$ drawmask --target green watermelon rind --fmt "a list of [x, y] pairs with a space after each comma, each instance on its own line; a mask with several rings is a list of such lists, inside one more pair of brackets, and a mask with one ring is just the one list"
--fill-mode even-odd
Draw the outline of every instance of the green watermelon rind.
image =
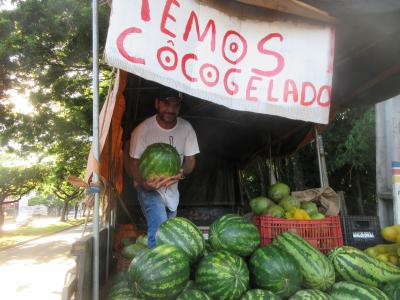
[[251, 280], [256, 287], [270, 291], [284, 298], [287, 298], [302, 288], [303, 277], [299, 265], [290, 255], [276, 246], [271, 244], [268, 245], [258, 248], [251, 256], [248, 264], [251, 276]]
[[214, 299], [224, 300], [237, 299], [248, 289], [249, 283], [249, 271], [245, 261], [239, 256], [224, 250], [217, 250], [219, 251], [214, 251], [201, 259], [197, 267], [195, 278], [195, 284], [197, 288], [205, 292]]
[[304, 290], [301, 290], [297, 292], [288, 299], [290, 300], [334, 300], [334, 298], [328, 294], [319, 290], [315, 289], [308, 289]]
[[330, 294], [334, 300], [348, 299], [371, 300], [391, 300], [384, 292], [375, 287], [370, 286], [359, 283], [342, 281], [334, 284], [331, 289]]
[[261, 289], [250, 289], [252, 290], [248, 290], [240, 299], [241, 300], [261, 300], [259, 299], [266, 300], [281, 300], [282, 298], [278, 295], [277, 295], [270, 291]]
[[166, 244], [170, 244], [174, 245], [185, 253], [188, 257], [191, 264], [197, 261], [203, 254], [205, 246], [204, 238], [202, 233], [194, 223], [187, 219], [182, 217], [175, 217], [169, 219], [162, 224], [157, 231], [156, 236], [156, 245]]
[[237, 214], [226, 214], [217, 219], [211, 224], [209, 232], [209, 240], [213, 249], [216, 250], [226, 250], [243, 257], [250, 256], [259, 245], [261, 240], [259, 231], [256, 226]]
[[356, 248], [349, 246], [342, 246], [331, 250], [328, 256], [334, 266], [337, 273], [346, 281], [359, 282], [371, 286], [377, 287], [391, 281], [400, 280], [400, 268], [394, 265], [377, 259]]
[[194, 288], [192, 289], [187, 289], [182, 292], [178, 297], [176, 300], [212, 300], [212, 299], [208, 294], [203, 291]]
[[284, 232], [273, 239], [273, 244], [290, 254], [297, 262], [303, 275], [304, 286], [307, 288], [316, 289], [324, 291], [328, 290], [335, 282], [335, 270], [332, 263], [330, 261], [326, 256], [315, 248], [308, 242], [300, 236], [291, 232]]
[[128, 279], [139, 297], [156, 300], [175, 299], [182, 291], [185, 287], [189, 279], [190, 269], [188, 258], [183, 252], [173, 245], [168, 244], [164, 244], [141, 252], [132, 260], [128, 269]]
[[143, 153], [139, 160], [139, 171], [141, 175], [144, 179], [149, 180], [161, 176], [172, 176], [177, 174], [180, 168], [181, 164], [181, 160], [179, 154], [176, 149], [172, 146], [168, 144], [164, 143], [155, 143], [148, 146]]

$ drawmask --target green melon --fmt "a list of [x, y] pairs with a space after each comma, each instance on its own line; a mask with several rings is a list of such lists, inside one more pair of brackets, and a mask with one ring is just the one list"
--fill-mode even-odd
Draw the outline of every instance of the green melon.
[[277, 205], [272, 205], [267, 209], [266, 214], [267, 215], [279, 218], [283, 218], [285, 213], [284, 209], [281, 206]]
[[203, 291], [196, 289], [187, 289], [178, 296], [177, 300], [211, 300], [213, 299], [209, 296]]
[[273, 244], [278, 246], [279, 248], [288, 253], [295, 259], [299, 266], [304, 278], [304, 286], [307, 288], [316, 289], [324, 291], [328, 290], [335, 282], [335, 270], [333, 265], [325, 255], [311, 245], [310, 243], [300, 236], [294, 233], [288, 231], [279, 235], [273, 240]]
[[273, 204], [273, 202], [269, 199], [265, 197], [260, 196], [250, 200], [249, 204], [252, 212], [256, 214], [260, 215], [264, 214], [269, 206]]
[[244, 292], [248, 289], [249, 281], [249, 271], [245, 261], [239, 256], [224, 250], [219, 250], [211, 253], [201, 259], [197, 268], [195, 281], [196, 287], [202, 290], [214, 299], [225, 300], [234, 300], [239, 299]]
[[284, 197], [283, 197], [279, 203], [280, 206], [287, 212], [293, 209], [294, 208], [300, 208], [300, 201], [296, 198], [293, 196], [288, 195]]
[[383, 286], [382, 291], [391, 298], [391, 299], [396, 300], [400, 299], [400, 280], [396, 280], [398, 281], [392, 281], [387, 283]]
[[300, 289], [303, 281], [303, 276], [297, 262], [287, 253], [276, 246], [271, 244], [258, 248], [252, 255], [249, 262], [249, 266], [252, 282], [256, 287], [272, 291], [274, 293], [284, 298], [286, 298], [290, 296]]
[[318, 209], [317, 205], [313, 202], [309, 201], [305, 201], [301, 203], [300, 208], [306, 211], [310, 216], [318, 213]]
[[282, 298], [280, 296], [276, 295], [272, 292], [267, 290], [257, 289], [251, 289], [253, 290], [249, 290], [239, 299], [242, 300], [281, 300]]
[[234, 214], [228, 214], [219, 218], [210, 225], [209, 238], [212, 248], [216, 250], [226, 250], [243, 257], [251, 255], [260, 243], [260, 234], [256, 226], [242, 217]]
[[122, 238], [120, 242], [120, 244], [122, 248], [135, 243], [135, 239], [134, 239], [131, 237], [127, 236], [127, 237]]
[[269, 188], [268, 195], [270, 199], [277, 203], [279, 203], [281, 199], [282, 199], [286, 196], [290, 195], [290, 190], [289, 186], [283, 183], [279, 182], [278, 182], [274, 184]]
[[148, 243], [148, 239], [147, 235], [143, 234], [141, 234], [138, 238], [137, 236], [136, 243], [139, 243], [145, 245], [147, 248]]
[[390, 300], [390, 298], [383, 292], [379, 289], [375, 287], [366, 285], [360, 283], [340, 281], [334, 284], [330, 292], [331, 297], [335, 300], [351, 300], [355, 299], [360, 300]]
[[147, 249], [147, 247], [142, 244], [138, 243], [134, 243], [126, 246], [122, 249], [121, 254], [124, 257], [128, 259], [132, 259], [145, 249]]
[[297, 292], [291, 297], [290, 296], [289, 300], [333, 300], [333, 299], [330, 295], [323, 292], [319, 290], [315, 289], [308, 289], [304, 290], [301, 290]]
[[159, 300], [174, 299], [180, 294], [185, 287], [189, 278], [190, 270], [188, 258], [184, 253], [175, 246], [167, 244], [162, 244], [146, 251], [143, 251], [132, 260], [128, 270], [128, 278], [134, 290], [137, 292], [138, 296], [147, 299]]
[[166, 244], [170, 244], [174, 245], [181, 250], [188, 256], [190, 263], [194, 263], [198, 258], [202, 256], [205, 246], [205, 242], [202, 234], [198, 227], [189, 220], [185, 218], [181, 217], [175, 217], [169, 219], [163, 223], [161, 225], [157, 231], [156, 236], [156, 245]]
[[139, 170], [141, 175], [144, 179], [149, 180], [161, 176], [172, 176], [177, 174], [180, 168], [181, 164], [180, 157], [176, 149], [172, 146], [168, 144], [164, 143], [156, 143], [148, 146], [142, 155], [139, 161]]

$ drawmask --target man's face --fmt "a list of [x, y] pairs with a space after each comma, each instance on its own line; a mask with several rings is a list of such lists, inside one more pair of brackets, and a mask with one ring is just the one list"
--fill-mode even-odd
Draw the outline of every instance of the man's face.
[[168, 100], [161, 100], [157, 99], [156, 102], [156, 107], [158, 114], [159, 118], [161, 118], [164, 122], [169, 123], [175, 123], [177, 119], [180, 110], [181, 104], [182, 103], [173, 98], [168, 98]]

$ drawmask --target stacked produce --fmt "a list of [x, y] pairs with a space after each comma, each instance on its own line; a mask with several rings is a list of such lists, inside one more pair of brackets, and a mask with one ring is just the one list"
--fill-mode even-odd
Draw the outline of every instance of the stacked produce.
[[381, 230], [381, 234], [383, 238], [387, 241], [393, 243], [383, 244], [378, 244], [372, 247], [365, 249], [365, 252], [369, 255], [378, 259], [392, 264], [398, 266], [400, 263], [400, 225], [389, 226], [385, 227]]
[[324, 219], [325, 215], [319, 212], [317, 205], [313, 202], [309, 201], [305, 202], [301, 202], [295, 197], [290, 195], [290, 187], [284, 183], [279, 182], [272, 185], [269, 190], [268, 195], [269, 198], [260, 196], [255, 198], [250, 201], [250, 207], [253, 213], [260, 215], [265, 215], [294, 220], [317, 220]]
[[[270, 245], [260, 246], [260, 236], [255, 225], [238, 215], [228, 214], [216, 219], [210, 227], [209, 240], [205, 241], [198, 227], [187, 219], [178, 217], [167, 220], [157, 232], [157, 246], [152, 249], [144, 248], [135, 255], [126, 274], [121, 274], [109, 290], [108, 299], [151, 300], [198, 300], [260, 300], [271, 299], [308, 300], [393, 299], [400, 299], [400, 268], [369, 255], [364, 251], [352, 247], [344, 246], [334, 249], [326, 256], [297, 234], [289, 231], [279, 234]], [[122, 242], [127, 247], [140, 243], [127, 239]]]

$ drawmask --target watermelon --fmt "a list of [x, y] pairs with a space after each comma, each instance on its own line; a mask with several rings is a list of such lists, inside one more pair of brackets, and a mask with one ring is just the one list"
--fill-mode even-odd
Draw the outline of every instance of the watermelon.
[[296, 198], [292, 196], [288, 195], [286, 196], [284, 196], [279, 203], [279, 207], [280, 206], [287, 212], [293, 209], [294, 208], [299, 208], [300, 206], [300, 201]]
[[276, 295], [270, 291], [266, 290], [258, 289], [251, 289], [253, 290], [249, 290], [239, 299], [242, 300], [281, 300], [282, 298], [280, 296]]
[[121, 254], [124, 257], [128, 259], [132, 259], [141, 251], [145, 249], [147, 249], [147, 247], [142, 244], [138, 243], [134, 243], [126, 246], [122, 249]]
[[203, 255], [207, 255], [213, 251], [213, 249], [209, 240], [205, 240], [205, 247], [203, 253]]
[[316, 249], [309, 243], [297, 234], [290, 232], [284, 232], [273, 239], [273, 243], [283, 250], [289, 253], [298, 263], [304, 279], [304, 285], [306, 288], [317, 289], [324, 291], [328, 290], [332, 286], [335, 281], [335, 271], [333, 265], [325, 255]]
[[391, 299], [396, 300], [400, 299], [400, 280], [395, 280], [397, 281], [392, 281], [387, 283], [383, 286], [382, 291]]
[[277, 203], [279, 203], [281, 199], [282, 199], [286, 196], [290, 195], [290, 190], [289, 186], [283, 183], [279, 182], [278, 182], [274, 184], [269, 188], [268, 195], [270, 199]]
[[330, 295], [323, 292], [319, 290], [315, 289], [308, 289], [304, 290], [301, 290], [297, 292], [291, 297], [290, 296], [289, 300], [333, 300], [333, 299]]
[[284, 209], [280, 206], [275, 204], [276, 205], [272, 205], [267, 209], [266, 214], [267, 215], [279, 218], [283, 218], [285, 213]]
[[127, 236], [123, 238], [122, 238], [120, 242], [120, 244], [122, 248], [131, 244], [134, 244], [135, 242], [135, 241], [132, 237], [128, 236]]
[[239, 299], [242, 294], [248, 289], [249, 281], [249, 271], [244, 260], [239, 256], [224, 250], [217, 250], [202, 258], [200, 261], [196, 271], [195, 281], [196, 287], [202, 290], [214, 299], [225, 300], [232, 300]]
[[284, 298], [289, 297], [297, 291], [300, 290], [303, 278], [300, 268], [296, 261], [287, 253], [276, 246], [271, 244], [258, 248], [252, 255], [249, 261], [249, 266], [251, 278], [251, 281], [256, 287], [272, 291], [274, 293]]
[[379, 260], [356, 248], [348, 246], [343, 246], [331, 250], [329, 254], [329, 259], [332, 261], [336, 271], [345, 281], [356, 281], [367, 285], [376, 287], [389, 281], [400, 280], [400, 268], [392, 264]]
[[252, 212], [258, 215], [260, 215], [264, 214], [269, 206], [273, 204], [273, 202], [269, 199], [265, 197], [260, 196], [250, 200], [249, 204]]
[[225, 250], [244, 257], [251, 255], [260, 243], [260, 234], [256, 226], [242, 217], [234, 214], [227, 214], [217, 219], [210, 225], [209, 238], [212, 248], [216, 250]]
[[325, 218], [325, 215], [321, 213], [317, 213], [309, 216], [312, 218], [310, 219], [315, 220], [321, 220]]
[[382, 291], [375, 287], [365, 285], [360, 283], [350, 282], [341, 281], [334, 284], [332, 287], [330, 294], [334, 300], [350, 300], [354, 299], [361, 300], [390, 300], [390, 298]]
[[174, 245], [166, 244], [162, 244], [146, 251], [143, 251], [133, 259], [128, 269], [128, 277], [131, 284], [139, 297], [156, 300], [161, 299], [175, 299], [185, 287], [189, 278], [190, 271], [188, 257]]
[[318, 209], [317, 205], [313, 202], [309, 201], [305, 201], [301, 203], [300, 207], [307, 212], [310, 216], [318, 213]]
[[184, 291], [178, 296], [177, 300], [213, 300], [206, 293], [200, 290], [196, 289], [188, 289]]
[[196, 225], [187, 219], [182, 217], [175, 217], [169, 219], [163, 223], [161, 225], [157, 231], [156, 236], [156, 245], [166, 244], [170, 244], [174, 245], [185, 253], [188, 257], [190, 263], [194, 263], [198, 258], [202, 256], [205, 247], [205, 243], [203, 235]]
[[160, 176], [172, 176], [177, 174], [180, 168], [181, 164], [180, 156], [176, 149], [172, 146], [168, 144], [164, 143], [156, 143], [148, 146], [145, 150], [140, 158], [139, 163], [139, 170], [142, 177], [147, 180], [150, 180]]

